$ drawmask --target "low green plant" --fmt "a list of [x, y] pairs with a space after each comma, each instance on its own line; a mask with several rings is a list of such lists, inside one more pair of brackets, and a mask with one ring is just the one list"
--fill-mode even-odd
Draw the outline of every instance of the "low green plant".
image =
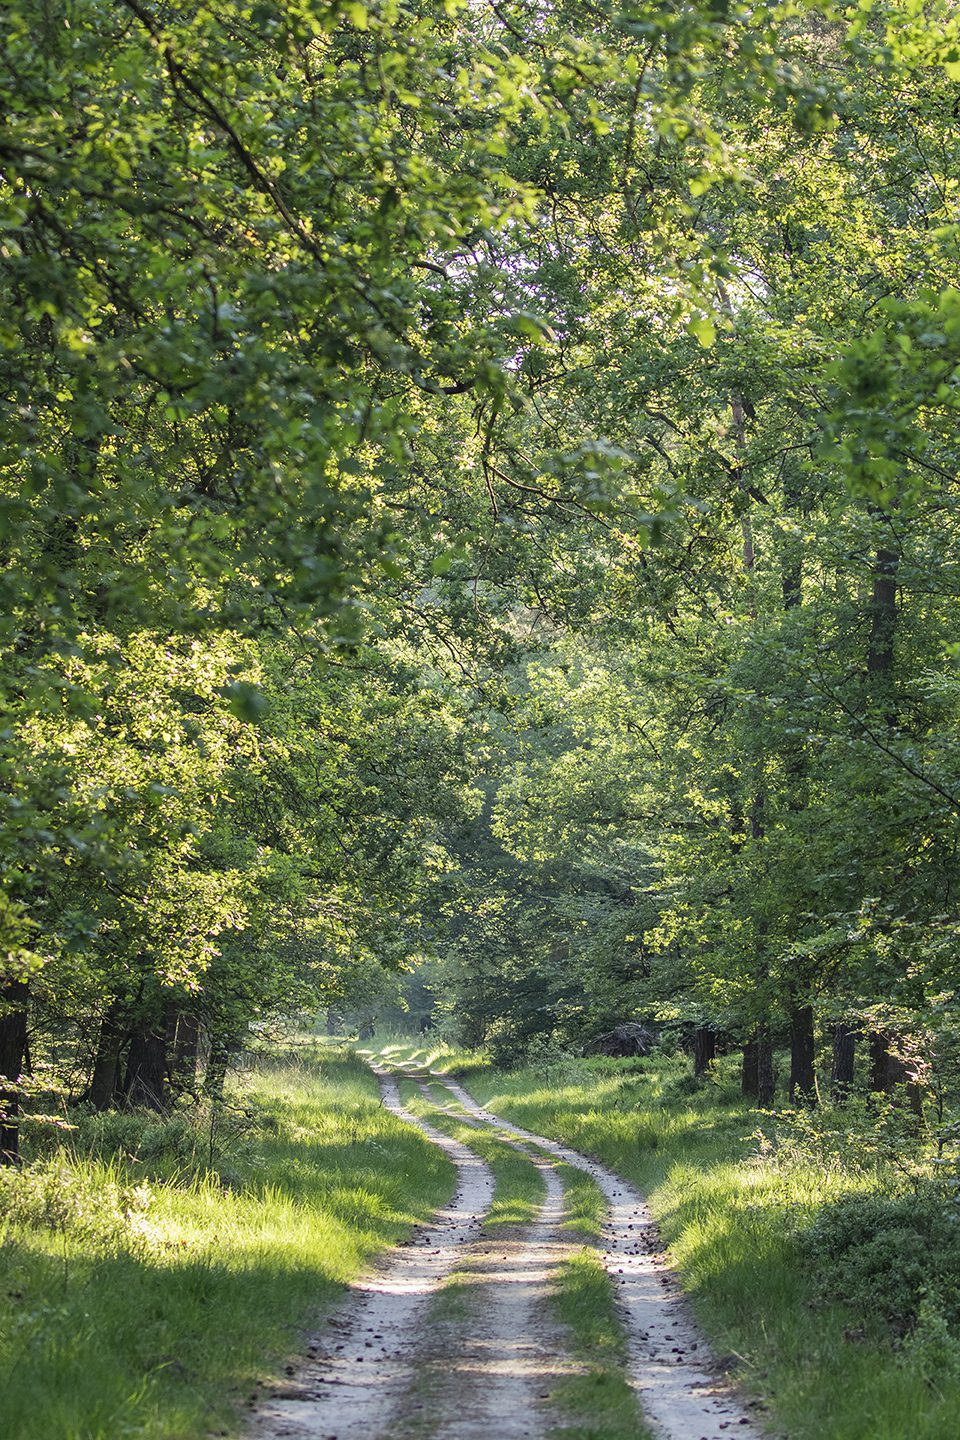
[[819, 1296], [842, 1302], [865, 1320], [879, 1316], [898, 1337], [918, 1327], [923, 1316], [925, 1328], [935, 1328], [933, 1321], [947, 1328], [954, 1346], [960, 1344], [960, 1212], [937, 1185], [924, 1192], [893, 1196], [877, 1193], [847, 1195], [821, 1209], [803, 1237], [803, 1248], [815, 1274]]
[[68, 1152], [53, 1160], [37, 1162], [20, 1170], [0, 1168], [0, 1223], [13, 1244], [18, 1233], [29, 1230], [67, 1238], [92, 1250], [119, 1249], [133, 1253], [143, 1251], [147, 1231], [144, 1223], [154, 1196], [149, 1184], [126, 1181], [122, 1167], [108, 1164], [84, 1164]]
[[564, 1189], [564, 1215], [562, 1223], [564, 1230], [596, 1240], [601, 1236], [606, 1213], [606, 1202], [602, 1190], [589, 1174], [572, 1166], [562, 1164], [557, 1167]]

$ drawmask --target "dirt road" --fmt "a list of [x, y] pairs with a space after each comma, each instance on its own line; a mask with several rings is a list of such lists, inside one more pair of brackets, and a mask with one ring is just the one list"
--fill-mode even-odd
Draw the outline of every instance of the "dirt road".
[[[562, 1185], [553, 1165], [559, 1162], [586, 1172], [601, 1187], [608, 1208], [601, 1253], [617, 1294], [629, 1344], [628, 1374], [651, 1432], [660, 1440], [759, 1440], [760, 1433], [741, 1400], [722, 1383], [665, 1257], [650, 1214], [639, 1193], [599, 1164], [549, 1139], [524, 1131], [477, 1105], [462, 1085], [432, 1073], [420, 1093], [439, 1109], [437, 1088], [473, 1127], [492, 1130], [526, 1152], [545, 1180], [545, 1199], [530, 1224], [493, 1235], [481, 1229], [495, 1192], [491, 1170], [470, 1148], [409, 1111], [402, 1103], [395, 1077], [376, 1067], [385, 1107], [421, 1128], [457, 1166], [458, 1187], [454, 1202], [357, 1286], [312, 1344], [295, 1377], [259, 1405], [251, 1433], [255, 1440], [472, 1440], [541, 1440], [564, 1429], [564, 1416], [551, 1406], [551, 1386], [574, 1368], [547, 1302], [553, 1274], [573, 1249], [562, 1228]], [[452, 1277], [465, 1304], [443, 1303]], [[422, 1080], [424, 1072], [399, 1066], [395, 1073]]]

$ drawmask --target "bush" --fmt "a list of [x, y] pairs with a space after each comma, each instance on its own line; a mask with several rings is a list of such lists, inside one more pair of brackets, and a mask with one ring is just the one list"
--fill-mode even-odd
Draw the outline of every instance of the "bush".
[[96, 1249], [142, 1250], [146, 1243], [145, 1215], [153, 1198], [149, 1186], [122, 1184], [109, 1172], [76, 1169], [63, 1159], [37, 1162], [21, 1169], [0, 1169], [0, 1218], [7, 1226], [52, 1232], [67, 1238], [79, 1240]]
[[822, 1299], [843, 1302], [860, 1312], [866, 1319], [878, 1314], [896, 1335], [914, 1331], [919, 1345], [926, 1327], [930, 1349], [936, 1348], [936, 1338], [947, 1330], [955, 1343], [960, 1334], [960, 1211], [932, 1186], [928, 1192], [894, 1197], [873, 1194], [847, 1197], [824, 1209], [801, 1240], [815, 1266], [818, 1289]]
[[204, 1142], [195, 1123], [185, 1115], [173, 1115], [168, 1118], [141, 1112], [112, 1111], [82, 1115], [77, 1119], [73, 1145], [78, 1152], [107, 1158], [116, 1155], [123, 1155], [154, 1164], [165, 1162], [184, 1167], [193, 1167]]

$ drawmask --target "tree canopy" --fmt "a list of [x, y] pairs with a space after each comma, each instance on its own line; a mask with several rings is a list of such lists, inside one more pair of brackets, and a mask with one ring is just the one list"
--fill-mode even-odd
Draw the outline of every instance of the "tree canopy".
[[765, 1054], [777, 1033], [792, 1036], [794, 1090], [810, 1091], [815, 1026], [872, 1033], [877, 1058], [954, 1005], [959, 769], [957, 426], [960, 386], [957, 195], [960, 17], [950, 0], [641, 4], [525, 0], [176, 5], [135, 0], [14, 0], [2, 16], [5, 131], [0, 140], [0, 541], [3, 594], [0, 1070], [7, 1118], [0, 1149], [15, 1152], [18, 1096], [33, 1082], [103, 1106], [195, 1094], [199, 1047], [211, 1089], [253, 1023], [376, 990], [381, 973], [428, 962], [440, 1005], [474, 1037], [522, 1048], [537, 1034], [584, 1038], [636, 1013], [731, 1036]]

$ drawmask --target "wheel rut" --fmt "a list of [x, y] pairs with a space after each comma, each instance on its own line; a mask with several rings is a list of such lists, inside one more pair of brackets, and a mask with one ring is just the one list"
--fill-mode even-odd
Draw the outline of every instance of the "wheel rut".
[[[564, 1355], [563, 1334], [550, 1318], [546, 1302], [556, 1268], [577, 1249], [563, 1234], [563, 1189], [554, 1165], [557, 1160], [591, 1175], [608, 1203], [602, 1257], [615, 1286], [629, 1342], [629, 1376], [650, 1429], [659, 1440], [760, 1440], [761, 1435], [742, 1400], [721, 1379], [665, 1256], [652, 1216], [638, 1192], [600, 1164], [550, 1139], [525, 1130], [478, 1105], [463, 1086], [441, 1074], [403, 1066], [390, 1073], [373, 1064], [386, 1108], [419, 1128], [448, 1155], [458, 1170], [456, 1198], [357, 1285], [309, 1346], [307, 1356], [288, 1382], [263, 1398], [253, 1418], [250, 1440], [489, 1440], [541, 1440], [564, 1425], [548, 1404], [552, 1384], [577, 1368]], [[413, 1079], [438, 1112], [454, 1115], [423, 1082], [442, 1085], [459, 1108], [454, 1118], [490, 1131], [528, 1157], [544, 1179], [545, 1198], [531, 1224], [483, 1231], [495, 1190], [492, 1170], [473, 1150], [410, 1112], [402, 1103], [394, 1075]], [[434, 1306], [441, 1285], [453, 1279], [463, 1303], [458, 1311]]]
[[477, 1104], [461, 1085], [440, 1075], [430, 1076], [442, 1082], [470, 1116], [522, 1142], [537, 1146], [557, 1159], [592, 1176], [607, 1200], [608, 1216], [604, 1234], [604, 1263], [615, 1285], [630, 1344], [629, 1373], [648, 1425], [661, 1440], [729, 1440], [733, 1434], [744, 1440], [760, 1440], [761, 1434], [742, 1399], [719, 1377], [709, 1346], [696, 1324], [663, 1247], [654, 1219], [640, 1193], [600, 1164], [563, 1145], [515, 1125]]
[[370, 1440], [393, 1433], [393, 1425], [409, 1390], [431, 1298], [476, 1237], [493, 1198], [494, 1183], [491, 1169], [467, 1147], [411, 1115], [402, 1105], [396, 1081], [378, 1070], [384, 1106], [406, 1121], [418, 1125], [452, 1160], [457, 1170], [457, 1188], [453, 1201], [353, 1287], [349, 1297], [310, 1344], [307, 1355], [288, 1385], [277, 1388], [259, 1403], [250, 1432], [254, 1440], [318, 1440], [321, 1436], [342, 1440]]
[[[562, 1237], [563, 1188], [551, 1162], [531, 1154], [523, 1143], [505, 1135], [502, 1141], [525, 1154], [544, 1178], [545, 1196], [532, 1223], [500, 1227], [470, 1245], [453, 1277], [464, 1299], [465, 1316], [435, 1326], [422, 1356], [422, 1386], [433, 1399], [429, 1407], [430, 1434], [455, 1440], [526, 1440], [545, 1435], [556, 1421], [547, 1404], [551, 1385], [574, 1368], [564, 1359], [562, 1331], [550, 1318], [547, 1302], [553, 1270], [576, 1248]], [[484, 1129], [491, 1128], [463, 1114], [452, 1113], [452, 1117]], [[434, 1107], [436, 1097], [421, 1083], [418, 1088]]]

